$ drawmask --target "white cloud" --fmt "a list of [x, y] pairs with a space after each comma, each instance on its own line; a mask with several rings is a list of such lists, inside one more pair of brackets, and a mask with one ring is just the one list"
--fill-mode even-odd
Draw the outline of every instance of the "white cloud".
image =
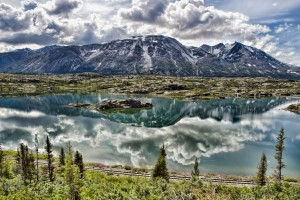
[[[153, 31], [148, 33], [157, 34], [164, 34], [175, 37], [181, 40], [196, 40], [196, 42], [202, 39], [207, 39], [218, 38], [220, 41], [228, 38], [233, 38], [241, 40], [253, 38], [260, 33], [265, 33], [271, 31], [268, 27], [260, 25], [254, 25], [249, 23], [249, 18], [243, 14], [230, 12], [226, 12], [216, 9], [213, 7], [205, 7], [202, 1], [190, 1], [184, 0], [172, 2], [168, 2], [163, 11], [150, 13], [148, 7], [140, 6], [146, 2], [137, 0], [133, 2], [133, 3], [131, 8], [126, 9], [122, 9], [119, 11], [120, 21], [127, 22], [129, 31], [133, 34], [139, 31], [146, 32], [142, 30]], [[145, 1], [149, 3], [153, 1]], [[135, 27], [139, 27], [139, 29], [135, 29]], [[153, 22], [157, 22], [154, 25]], [[151, 13], [154, 15], [149, 15]]]
[[280, 25], [276, 27], [275, 28], [275, 33], [280, 33], [286, 31], [290, 31], [290, 29], [294, 26], [291, 24], [285, 23]]

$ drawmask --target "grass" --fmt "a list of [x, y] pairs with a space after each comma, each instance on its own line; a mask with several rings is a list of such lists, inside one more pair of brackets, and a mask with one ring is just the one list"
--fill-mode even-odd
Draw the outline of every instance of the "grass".
[[[11, 150], [3, 150], [5, 157], [12, 159], [16, 158], [17, 154], [17, 151]], [[47, 155], [45, 154], [41, 154], [40, 152], [38, 156], [39, 160], [43, 161], [41, 160], [47, 160]], [[59, 158], [55, 158], [56, 160]]]

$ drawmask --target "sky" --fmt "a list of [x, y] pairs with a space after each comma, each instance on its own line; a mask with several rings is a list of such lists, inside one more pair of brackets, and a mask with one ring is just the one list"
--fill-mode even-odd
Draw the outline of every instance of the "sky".
[[237, 41], [263, 50], [281, 61], [294, 65], [300, 66], [300, 1], [296, 0], [181, 0], [22, 0], [0, 0], [0, 52], [8, 51], [25, 47], [34, 49], [49, 45], [79, 45], [108, 42], [117, 39], [122, 39], [137, 35], [143, 35], [158, 34], [173, 37], [182, 43], [189, 46], [200, 46], [204, 44], [214, 45], [220, 43], [232, 43]]

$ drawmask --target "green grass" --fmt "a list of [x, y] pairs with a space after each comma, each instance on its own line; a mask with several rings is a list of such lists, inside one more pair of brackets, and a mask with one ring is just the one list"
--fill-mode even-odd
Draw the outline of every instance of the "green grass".
[[[182, 199], [191, 200], [195, 199], [236, 200], [242, 199], [249, 200], [262, 199], [269, 200], [277, 199], [296, 200], [300, 199], [300, 187], [296, 185], [292, 185], [285, 183], [281, 184], [277, 183], [262, 187], [244, 187], [228, 186], [220, 184], [204, 184], [198, 179], [193, 179], [185, 181], [173, 181], [167, 182], [162, 179], [157, 179], [123, 176], [115, 176], [108, 173], [104, 173], [95, 171], [86, 171], [84, 179], [76, 181], [74, 185], [81, 199], [89, 200], [100, 199], [98, 200], [115, 199], [148, 199], [152, 200], [169, 199]], [[26, 187], [23, 183], [21, 176], [17, 176], [12, 179], [0, 179], [0, 199], [28, 199], [32, 200], [39, 199], [70, 199], [69, 187], [65, 180], [63, 172], [56, 174], [56, 180], [52, 183], [45, 181], [40, 181], [37, 185], [34, 181]]]
[[292, 183], [296, 183], [300, 182], [300, 179], [298, 179], [290, 177], [284, 177], [284, 181]]
[[[17, 154], [17, 151], [11, 150], [3, 150], [5, 157], [11, 158], [12, 159], [16, 158]], [[40, 152], [38, 156], [40, 160], [45, 160], [47, 159], [47, 155], [46, 154], [42, 154]], [[57, 159], [56, 157], [55, 159]], [[34, 155], [35, 157], [35, 154]]]

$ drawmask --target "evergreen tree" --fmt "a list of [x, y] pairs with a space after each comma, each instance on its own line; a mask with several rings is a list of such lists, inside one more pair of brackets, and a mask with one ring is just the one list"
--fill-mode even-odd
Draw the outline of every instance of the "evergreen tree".
[[65, 148], [61, 147], [59, 158], [59, 166], [61, 167], [65, 165], [65, 156], [64, 149]]
[[267, 163], [267, 159], [265, 154], [263, 153], [261, 158], [260, 161], [258, 168], [257, 175], [257, 180], [256, 180], [258, 185], [263, 186], [266, 184], [266, 179]]
[[46, 139], [46, 144], [44, 148], [45, 148], [47, 156], [47, 170], [49, 179], [52, 183], [54, 180], [54, 169], [53, 160], [53, 156], [52, 151], [53, 151], [52, 147], [53, 148], [49, 138], [48, 135]]
[[23, 180], [26, 185], [26, 181], [28, 178], [28, 147], [22, 143], [20, 145], [20, 157], [22, 173]]
[[38, 156], [39, 152], [39, 143], [37, 134], [35, 134], [35, 144], [34, 142], [35, 146], [36, 158], [36, 181], [39, 182], [39, 168], [38, 164], [39, 164], [38, 162], [39, 160]]
[[77, 151], [76, 150], [74, 160], [74, 164], [78, 166], [80, 174], [80, 178], [83, 178], [84, 172], [84, 166], [82, 154]]
[[284, 143], [285, 138], [284, 135], [284, 130], [282, 127], [279, 133], [279, 134], [276, 139], [277, 139], [277, 143], [275, 147], [276, 152], [274, 157], [277, 161], [277, 165], [275, 166], [275, 170], [274, 175], [277, 180], [277, 181], [281, 182], [282, 178], [282, 169], [286, 167], [283, 161], [283, 152], [285, 148]]
[[168, 181], [169, 179], [168, 171], [166, 163], [166, 153], [164, 145], [160, 148], [160, 154], [156, 163], [153, 170], [152, 176], [153, 178], [157, 178], [159, 177], [164, 179]]
[[0, 145], [0, 177], [4, 176], [3, 175], [4, 163], [5, 155], [4, 157], [4, 152], [3, 152], [1, 144]]
[[28, 154], [28, 178], [30, 182], [34, 179], [35, 169], [35, 165], [34, 161], [35, 161], [34, 155], [32, 152]]
[[16, 173], [20, 173], [21, 171], [21, 157], [20, 148], [17, 148], [16, 161]]
[[194, 170], [192, 172], [192, 176], [195, 177], [199, 177], [200, 173], [199, 167], [198, 158], [195, 159]]
[[69, 187], [70, 198], [71, 200], [75, 200], [76, 198], [75, 180], [75, 170], [73, 166], [73, 151], [70, 141], [67, 146], [66, 157], [65, 174], [66, 182], [68, 183]]

